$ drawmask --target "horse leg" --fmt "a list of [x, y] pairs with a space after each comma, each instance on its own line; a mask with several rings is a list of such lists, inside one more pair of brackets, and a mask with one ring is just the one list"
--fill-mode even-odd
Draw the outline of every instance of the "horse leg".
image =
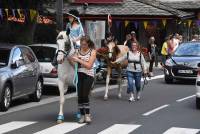
[[121, 93], [122, 89], [122, 73], [121, 75], [122, 72], [121, 67], [118, 72], [118, 98], [121, 98], [122, 97]]
[[104, 96], [104, 100], [107, 100], [108, 98], [108, 88], [110, 80], [111, 68], [109, 67], [108, 66], [107, 71], [106, 84], [105, 95]]
[[62, 123], [64, 120], [63, 109], [65, 100], [64, 96], [65, 86], [64, 82], [62, 80], [58, 80], [58, 84], [60, 96], [60, 109], [57, 120], [58, 123]]

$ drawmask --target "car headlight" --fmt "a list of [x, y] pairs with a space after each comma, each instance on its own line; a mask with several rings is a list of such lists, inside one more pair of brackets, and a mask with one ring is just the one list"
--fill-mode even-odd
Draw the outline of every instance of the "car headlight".
[[171, 59], [167, 59], [165, 63], [166, 66], [173, 66], [174, 64], [172, 60]]

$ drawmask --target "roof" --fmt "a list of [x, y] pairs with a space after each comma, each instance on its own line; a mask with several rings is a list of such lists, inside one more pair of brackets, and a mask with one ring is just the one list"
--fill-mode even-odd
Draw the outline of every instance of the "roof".
[[171, 1], [173, 0], [169, 1], [170, 0], [161, 0], [161, 2], [167, 6], [169, 6], [173, 8], [180, 9], [200, 9], [200, 0], [177, 0], [179, 1], [175, 0]]
[[[158, 9], [152, 6], [148, 5], [145, 4], [137, 1], [131, 0], [124, 0], [124, 2], [120, 4], [113, 4], [115, 5], [108, 4], [96, 5], [89, 5], [85, 13], [85, 14], [96, 15], [104, 15], [109, 13], [113, 15], [146, 15], [150, 15], [150, 16], [154, 15], [158, 15], [171, 16], [172, 14], [164, 10]], [[81, 11], [81, 7], [76, 5], [71, 5], [66, 7], [64, 7], [69, 9], [78, 8], [79, 11]]]
[[[183, 17], [191, 15], [192, 14], [188, 13], [174, 9], [168, 7], [163, 5], [155, 5], [150, 2], [143, 2], [146, 1], [153, 1], [151, 0], [124, 0], [124, 2], [123, 3], [113, 4], [100, 4], [102, 5], [96, 4], [89, 4], [89, 5], [86, 10], [84, 10], [82, 5], [73, 4], [69, 4], [65, 3], [64, 6], [65, 11], [63, 12], [67, 13], [70, 9], [77, 9], [81, 14], [90, 15], [96, 15], [94, 16], [101, 15], [105, 15], [109, 14], [114, 15], [127, 15], [154, 16], [172, 16]], [[47, 10], [51, 11], [55, 12], [55, 11], [53, 7]]]
[[[143, 3], [144, 3], [148, 5], [150, 5], [159, 9], [161, 9], [167, 11], [172, 14], [180, 18], [184, 18], [193, 16], [195, 14], [191, 13], [185, 12], [172, 7], [167, 5], [164, 3], [157, 0], [135, 0]], [[172, 1], [168, 2], [171, 3], [172, 3]]]

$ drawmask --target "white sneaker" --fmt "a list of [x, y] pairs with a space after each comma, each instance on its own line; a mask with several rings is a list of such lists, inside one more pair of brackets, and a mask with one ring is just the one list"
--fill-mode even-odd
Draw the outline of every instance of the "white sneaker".
[[90, 123], [92, 122], [91, 115], [90, 114], [86, 114], [85, 117], [85, 122], [89, 124]]
[[130, 97], [129, 100], [129, 102], [131, 102], [135, 101], [134, 97]]
[[137, 95], [137, 100], [140, 100], [141, 98], [141, 92], [138, 92]]
[[81, 124], [85, 122], [85, 116], [81, 115], [81, 116], [78, 122], [79, 123]]

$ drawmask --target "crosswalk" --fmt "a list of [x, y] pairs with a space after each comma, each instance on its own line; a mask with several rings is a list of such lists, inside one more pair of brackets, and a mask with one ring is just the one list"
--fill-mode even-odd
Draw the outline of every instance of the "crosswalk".
[[[87, 127], [87, 125], [85, 124], [80, 124], [73, 122], [67, 122], [60, 124], [56, 124], [48, 128], [44, 128], [44, 129], [34, 133], [35, 134], [65, 134], [71, 132], [80, 128]], [[143, 125], [135, 124], [114, 124], [110, 126], [109, 126], [103, 130], [96, 133], [99, 134], [127, 134], [132, 133], [134, 134], [134, 132], [137, 134], [136, 130], [140, 128], [141, 130], [142, 126]], [[0, 134], [9, 134], [9, 132], [13, 132], [12, 133], [16, 130], [24, 129], [25, 128], [34, 124], [40, 123], [41, 122], [31, 121], [14, 121], [10, 122], [3, 124], [0, 125]], [[198, 134], [200, 133], [200, 129], [190, 128], [171, 127], [163, 132], [162, 134]]]

